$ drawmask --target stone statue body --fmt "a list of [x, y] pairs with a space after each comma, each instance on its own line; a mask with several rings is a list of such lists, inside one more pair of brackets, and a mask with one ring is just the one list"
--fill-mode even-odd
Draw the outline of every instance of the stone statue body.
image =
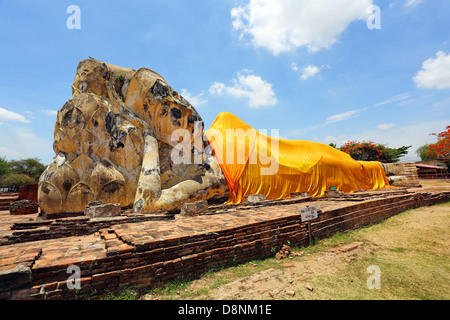
[[[179, 164], [172, 160], [173, 152], [180, 142], [173, 139], [173, 132], [179, 128], [191, 133], [188, 137], [194, 141], [194, 133], [203, 135], [203, 122], [196, 110], [184, 98], [171, 88], [161, 76], [154, 71], [144, 68], [136, 70], [117, 67], [91, 58], [79, 63], [72, 89], [73, 97], [58, 111], [54, 132], [54, 150], [57, 155], [40, 178], [38, 193], [39, 205], [44, 213], [54, 213], [82, 211], [91, 200], [101, 201], [105, 203], [120, 203], [122, 207], [133, 206], [135, 212], [151, 212], [161, 210], [172, 210], [180, 208], [181, 204], [223, 195], [227, 192], [226, 182], [220, 169], [215, 162], [213, 154], [205, 154], [203, 162], [193, 161]], [[188, 156], [193, 160], [197, 151], [194, 147]], [[201, 123], [201, 130], [195, 130], [195, 125]]]

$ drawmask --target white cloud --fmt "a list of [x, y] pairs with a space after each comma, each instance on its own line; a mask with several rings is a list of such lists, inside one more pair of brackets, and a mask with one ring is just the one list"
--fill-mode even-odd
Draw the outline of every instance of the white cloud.
[[208, 102], [206, 99], [203, 99], [204, 91], [202, 91], [199, 95], [195, 96], [191, 95], [186, 89], [182, 89], [181, 91], [181, 95], [195, 107], [205, 104]]
[[240, 32], [240, 40], [246, 35], [250, 36], [252, 44], [256, 47], [262, 47], [277, 55], [283, 52], [288, 52], [300, 47], [306, 46], [310, 51], [316, 51], [328, 47], [337, 41], [340, 35], [354, 20], [366, 20], [370, 15], [368, 8], [372, 5], [373, 0], [283, 0], [249, 0], [247, 5], [232, 8], [231, 14], [233, 29]]
[[210, 94], [216, 95], [214, 94], [222, 95], [226, 89], [226, 88], [225, 84], [219, 82], [215, 82], [210, 86], [209, 90]]
[[0, 153], [1, 157], [5, 157], [8, 159], [13, 159], [21, 156], [21, 153], [10, 149], [6, 147], [0, 147]]
[[408, 93], [403, 93], [390, 98], [384, 101], [380, 102], [376, 104], [375, 103], [375, 107], [381, 106], [382, 105], [389, 104], [395, 102], [397, 102], [408, 99], [408, 98], [412, 96]]
[[387, 130], [396, 126], [394, 123], [382, 123], [377, 126], [377, 129], [382, 130]]
[[344, 121], [357, 117], [363, 112], [367, 110], [367, 108], [363, 108], [361, 109], [353, 110], [343, 113], [337, 114], [327, 117], [326, 122], [328, 124], [340, 122]]
[[9, 122], [16, 122], [29, 123], [30, 121], [26, 119], [23, 115], [17, 113], [0, 107], [0, 126], [2, 123]]
[[306, 134], [310, 132], [316, 131], [317, 130], [324, 126], [322, 125], [309, 125], [309, 126], [301, 128], [292, 129], [292, 130], [285, 134], [286, 139], [296, 139], [299, 137], [301, 137]]
[[45, 164], [49, 164], [54, 155], [52, 146], [53, 142], [51, 138], [47, 139], [37, 136], [29, 128], [21, 126], [13, 126], [9, 124], [6, 124], [0, 128], [0, 135], [2, 138], [0, 141], [0, 156], [3, 156], [10, 160], [17, 159], [21, 159], [38, 157]]
[[409, 7], [412, 7], [417, 5], [423, 0], [406, 0], [405, 5]]
[[[312, 132], [325, 127], [328, 125], [348, 120], [360, 116], [361, 113], [365, 112], [369, 108], [360, 108], [362, 109], [353, 110], [343, 113], [337, 114], [327, 117], [323, 123], [315, 125], [310, 125], [306, 127], [293, 129], [284, 135], [288, 138], [295, 138], [303, 136], [307, 133]], [[334, 142], [337, 140], [333, 136], [329, 136], [324, 139], [326, 143]]]
[[306, 80], [311, 77], [315, 76], [316, 74], [320, 72], [320, 68], [316, 66], [312, 65], [310, 65], [302, 69], [303, 72], [301, 78], [302, 80]]
[[58, 111], [56, 110], [40, 110], [39, 112], [44, 114], [48, 116], [56, 116]]
[[300, 71], [301, 70], [302, 73], [300, 78], [304, 81], [314, 76], [322, 71], [322, 69], [326, 68], [330, 69], [332, 68], [328, 65], [321, 65], [320, 67], [315, 65], [308, 65], [300, 69], [296, 63], [294, 61], [291, 65], [291, 69], [296, 72]]
[[[215, 82], [209, 87], [209, 92], [214, 95], [218, 95], [227, 94], [234, 97], [241, 98], [245, 98], [249, 100], [249, 107], [256, 108], [266, 106], [272, 106], [278, 103], [275, 93], [272, 88], [272, 84], [268, 83], [260, 77], [252, 74], [251, 73], [244, 75], [238, 73], [238, 77], [232, 80], [233, 84], [232, 86], [227, 86], [223, 83]], [[250, 72], [247, 70], [243, 70], [247, 73]]]
[[441, 89], [445, 89], [450, 88], [450, 55], [442, 51], [438, 51], [436, 54], [436, 58], [431, 58], [423, 62], [422, 66], [422, 70], [419, 71], [413, 79], [418, 87], [422, 88]]

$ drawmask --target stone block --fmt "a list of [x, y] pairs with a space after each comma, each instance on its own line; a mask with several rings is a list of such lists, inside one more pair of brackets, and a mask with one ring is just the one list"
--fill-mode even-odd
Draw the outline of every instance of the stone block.
[[30, 268], [21, 264], [20, 264], [15, 267], [11, 269], [4, 270], [0, 270], [0, 292], [7, 291], [23, 287], [31, 283], [32, 277], [32, 273]]
[[89, 217], [92, 218], [109, 217], [113, 217], [120, 216], [121, 212], [121, 208], [120, 204], [104, 204], [103, 202], [99, 201], [91, 201], [86, 207], [84, 211], [84, 215]]
[[39, 212], [39, 205], [35, 202], [28, 200], [20, 200], [18, 201], [12, 202], [9, 207], [10, 214], [15, 215], [21, 215], [34, 214]]
[[181, 207], [181, 210], [180, 215], [184, 217], [190, 217], [198, 215], [202, 213], [203, 212], [207, 211], [208, 207], [208, 202], [205, 200], [195, 202], [191, 203], [183, 203]]
[[298, 198], [306, 197], [310, 197], [310, 194], [307, 192], [294, 192], [296, 193], [291, 193], [290, 196], [291, 199]]
[[339, 190], [331, 191], [333, 190], [326, 190], [324, 196], [325, 197], [335, 198], [336, 197], [341, 197], [345, 195], [345, 193], [343, 191]]
[[267, 200], [266, 196], [261, 194], [256, 194], [252, 195], [249, 195], [244, 198], [244, 203], [247, 204], [257, 204], [263, 202]]

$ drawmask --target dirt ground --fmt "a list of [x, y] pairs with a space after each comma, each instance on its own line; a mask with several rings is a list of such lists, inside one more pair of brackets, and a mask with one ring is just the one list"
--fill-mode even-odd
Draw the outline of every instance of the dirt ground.
[[[207, 273], [199, 279], [191, 282], [173, 282], [160, 289], [155, 289], [140, 298], [145, 300], [166, 299], [260, 300], [273, 299], [279, 300], [332, 299], [450, 299], [450, 203], [414, 209], [390, 218], [381, 223], [348, 233], [339, 234], [306, 248], [294, 248], [287, 258], [279, 260], [275, 258], [254, 261], [238, 266]], [[376, 276], [379, 281], [379, 288], [370, 288]], [[447, 188], [447, 182], [436, 186]]]

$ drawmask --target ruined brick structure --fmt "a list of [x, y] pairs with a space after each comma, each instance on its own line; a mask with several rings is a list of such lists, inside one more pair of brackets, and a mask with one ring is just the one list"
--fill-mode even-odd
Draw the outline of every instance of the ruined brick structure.
[[[0, 299], [72, 299], [84, 296], [92, 297], [123, 288], [142, 288], [157, 287], [169, 280], [179, 277], [194, 278], [213, 267], [233, 265], [256, 259], [272, 256], [287, 243], [294, 246], [308, 246], [307, 226], [301, 219], [300, 208], [314, 203], [318, 207], [319, 218], [311, 223], [314, 238], [322, 239], [337, 233], [376, 223], [406, 210], [422, 206], [450, 201], [450, 192], [429, 192], [418, 190], [410, 191], [400, 187], [384, 191], [359, 192], [335, 198], [318, 198], [304, 197], [227, 207], [221, 206], [211, 207], [199, 216], [165, 221], [132, 221], [132, 215], [118, 224], [107, 225], [107, 220], [90, 220], [86, 217], [57, 219], [46, 225], [36, 226], [35, 235], [39, 235], [39, 229], [45, 227], [54, 228], [50, 235], [61, 232], [61, 238], [54, 238], [41, 241], [23, 230], [12, 231], [19, 237], [6, 239], [0, 245]], [[80, 270], [80, 290], [74, 290], [67, 286], [68, 266], [78, 266]], [[77, 230], [86, 235], [81, 237], [72, 236]], [[87, 224], [94, 229], [82, 231]], [[25, 228], [30, 227], [22, 223], [15, 226]]]

